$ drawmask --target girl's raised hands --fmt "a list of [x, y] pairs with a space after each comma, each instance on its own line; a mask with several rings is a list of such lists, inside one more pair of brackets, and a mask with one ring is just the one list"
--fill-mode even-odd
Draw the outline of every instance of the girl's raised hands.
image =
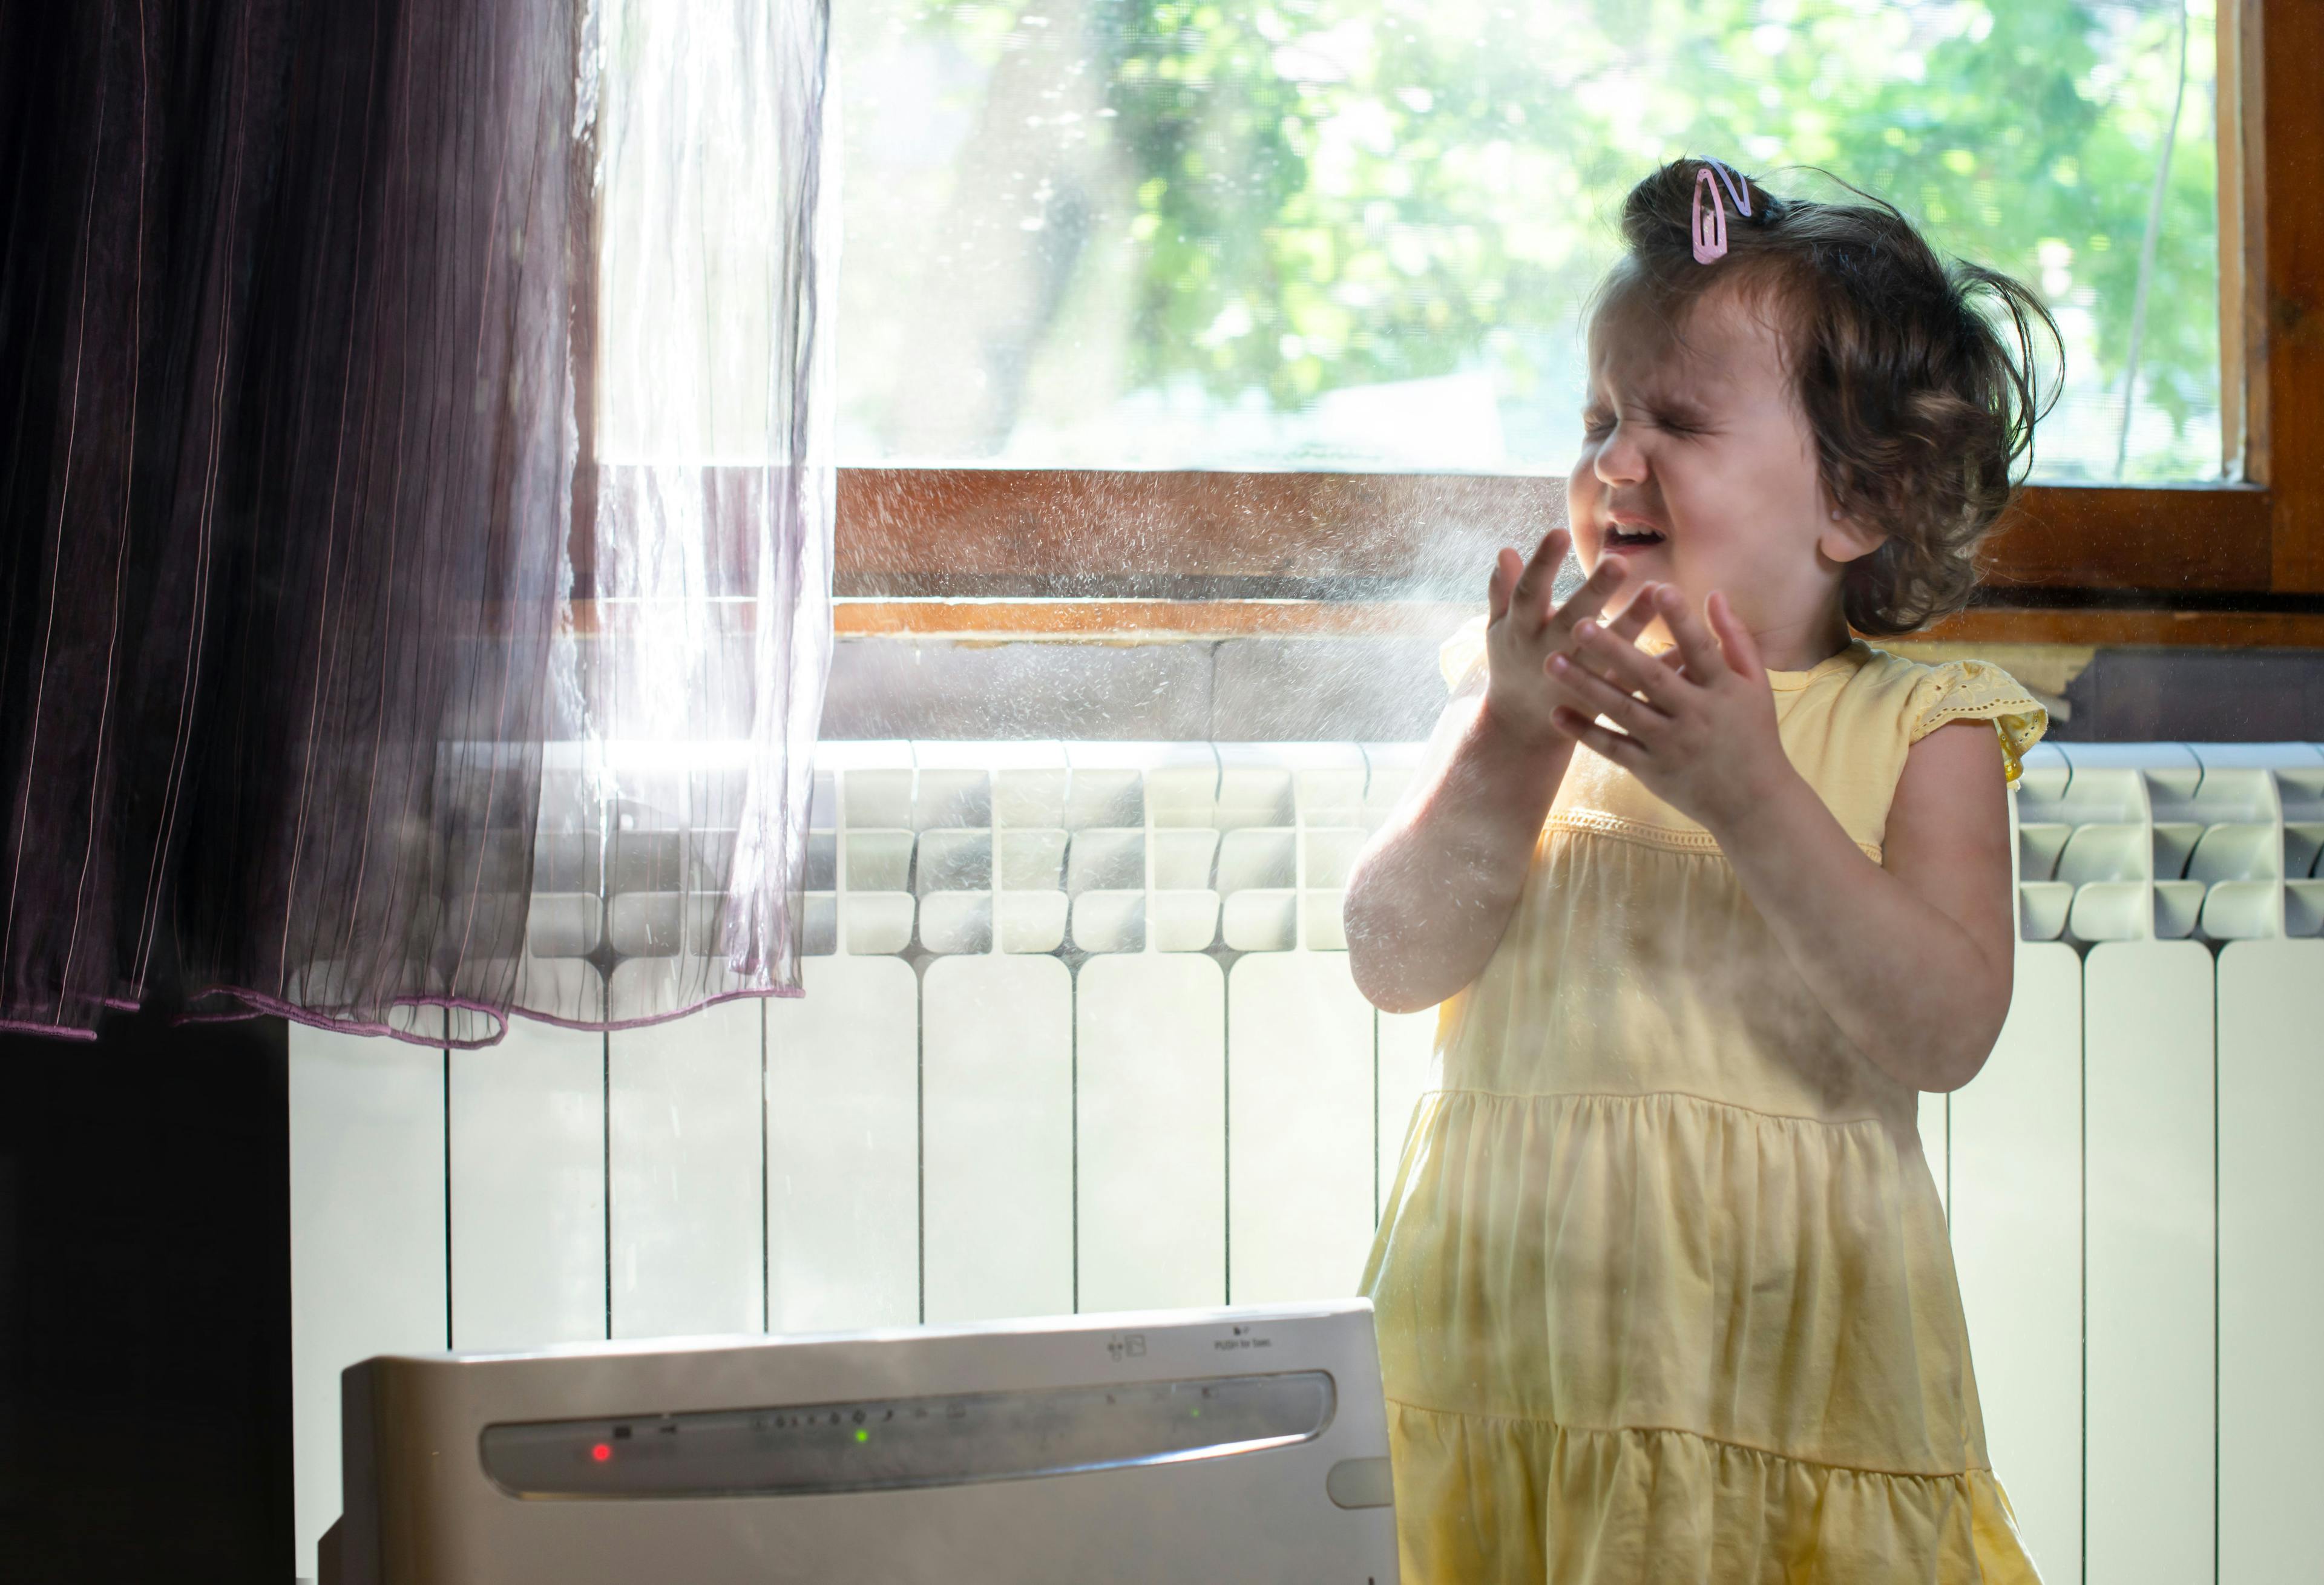
[[1549, 530], [1528, 560], [1511, 548], [1499, 551], [1489, 586], [1486, 650], [1488, 665], [1486, 714], [1504, 729], [1527, 743], [1552, 742], [1571, 735], [1557, 722], [1557, 710], [1583, 703], [1552, 666], [1573, 652], [1580, 631], [1588, 623], [1608, 645], [1631, 646], [1657, 612], [1651, 596], [1656, 585], [1644, 586], [1610, 624], [1595, 622], [1628, 575], [1618, 557], [1605, 557], [1582, 586], [1561, 606], [1553, 605], [1553, 585], [1572, 540], [1566, 530]]
[[1642, 592], [1633, 607], [1646, 606], [1663, 618], [1676, 643], [1670, 654], [1656, 659], [1594, 622], [1578, 624], [1574, 657], [1555, 653], [1546, 664], [1581, 707], [1561, 703], [1554, 714], [1556, 728], [1636, 775], [1650, 790], [1717, 835], [1730, 828], [1788, 778], [1796, 777], [1779, 739], [1773, 697], [1757, 645], [1721, 593], [1713, 593], [1706, 603], [1707, 628], [1675, 588], [1665, 585]]

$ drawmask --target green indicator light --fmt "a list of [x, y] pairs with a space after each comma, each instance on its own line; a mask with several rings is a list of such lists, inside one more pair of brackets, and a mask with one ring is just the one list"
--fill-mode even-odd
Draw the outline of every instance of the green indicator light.
[[1195, 1407], [1191, 1410], [1192, 1416], [1195, 1418], [1199, 1418], [1202, 1412], [1199, 1407]]
[[866, 1430], [859, 1429], [854, 1432], [854, 1439], [860, 1443], [868, 1442], [870, 1433]]

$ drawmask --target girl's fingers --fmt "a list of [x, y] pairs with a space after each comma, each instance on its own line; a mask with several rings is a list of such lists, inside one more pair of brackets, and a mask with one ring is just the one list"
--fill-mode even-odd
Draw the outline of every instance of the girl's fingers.
[[1547, 620], [1555, 576], [1570, 543], [1570, 535], [1563, 529], [1554, 529], [1545, 533], [1532, 558], [1526, 561], [1512, 587], [1511, 607], [1524, 613], [1533, 626]]
[[1649, 582], [1639, 588], [1633, 595], [1620, 614], [1607, 624], [1607, 631], [1626, 643], [1634, 642], [1654, 618], [1655, 592], [1662, 586], [1659, 583]]
[[1740, 676], [1755, 682], [1764, 681], [1764, 667], [1754, 639], [1734, 613], [1723, 592], [1712, 591], [1705, 605], [1711, 624], [1716, 633], [1728, 665]]
[[1630, 732], [1649, 731], [1666, 723], [1669, 718], [1647, 702], [1635, 697], [1633, 692], [1561, 654], [1553, 656], [1548, 662], [1549, 670], [1567, 690], [1582, 698], [1596, 714], [1612, 718]]
[[1602, 559], [1582, 586], [1554, 614], [1554, 620], [1569, 631], [1582, 621], [1596, 618], [1627, 576], [1627, 571], [1619, 558], [1609, 557]]
[[1635, 740], [1625, 734], [1610, 731], [1585, 718], [1570, 707], [1560, 705], [1553, 712], [1553, 723], [1561, 732], [1589, 747], [1602, 757], [1635, 771], [1647, 761], [1646, 751]]
[[1504, 548], [1497, 553], [1494, 567], [1489, 582], [1489, 623], [1500, 622], [1509, 609], [1511, 590], [1522, 568], [1517, 553], [1513, 548]]
[[1679, 591], [1669, 587], [1658, 597], [1658, 606], [1690, 675], [1700, 684], [1707, 685], [1727, 663], [1722, 650]]
[[1681, 698], [1683, 683], [1670, 667], [1636, 647], [1635, 642], [1620, 641], [1614, 629], [1586, 625], [1577, 645], [1591, 669], [1625, 692], [1641, 694], [1666, 714], [1673, 712]]

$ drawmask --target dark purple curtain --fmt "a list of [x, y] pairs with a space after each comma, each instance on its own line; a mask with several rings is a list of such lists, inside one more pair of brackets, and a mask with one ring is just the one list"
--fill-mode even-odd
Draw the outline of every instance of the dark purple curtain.
[[[621, 521], [601, 504], [595, 443], [601, 244], [597, 9], [577, 0], [80, 0], [7, 4], [0, 25], [0, 381], [5, 594], [0, 659], [0, 1026], [86, 1035], [102, 1009], [165, 994], [198, 1017], [273, 1010], [346, 1028], [470, 1043], [496, 1037], [512, 1009], [578, 1023], [613, 1022], [602, 932], [548, 974], [532, 935], [545, 764], [603, 732], [593, 678], [619, 669], [574, 611], [573, 566], [619, 565]], [[827, 479], [811, 465], [799, 399], [776, 416], [793, 429], [725, 509], [684, 525], [740, 565], [779, 643], [729, 647], [729, 735], [747, 747], [717, 818], [665, 810], [652, 825], [707, 857], [683, 883], [709, 900], [717, 970], [671, 976], [649, 1017], [724, 994], [779, 993], [795, 985], [806, 767], [784, 762], [818, 713], [827, 635]], [[790, 218], [791, 295], [773, 305], [770, 367], [796, 384], [814, 359], [812, 247], [823, 44], [819, 7], [786, 7], [802, 73], [765, 136], [800, 143], [768, 165], [765, 200]], [[559, 895], [604, 894], [624, 789], [604, 774], [558, 783]]]

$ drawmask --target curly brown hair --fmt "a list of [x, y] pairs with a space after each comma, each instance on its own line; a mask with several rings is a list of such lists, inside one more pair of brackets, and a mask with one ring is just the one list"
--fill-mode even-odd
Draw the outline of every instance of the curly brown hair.
[[[1592, 318], [1616, 303], [1646, 309], [1674, 335], [1698, 300], [1721, 288], [1760, 292], [1779, 311], [1787, 362], [1816, 445], [1822, 484], [1839, 510], [1888, 536], [1877, 550], [1848, 565], [1843, 588], [1844, 614], [1856, 631], [1877, 637], [1906, 633], [1965, 606], [1978, 578], [1978, 548], [2010, 501], [2031, 458], [2034, 426], [2053, 401], [2062, 373], [2062, 346], [2051, 314], [2030, 289], [2009, 276], [1966, 262], [1945, 263], [1894, 206], [1837, 180], [1860, 204], [1780, 198], [1745, 176], [1751, 216], [1728, 214], [1726, 256], [1707, 267], [1694, 261], [1692, 214], [1698, 177], [1708, 162], [1690, 158], [1665, 165], [1630, 189], [1620, 217], [1627, 253], [1599, 288]], [[2037, 326], [2059, 350], [2058, 374], [2043, 382], [2034, 373]]]

